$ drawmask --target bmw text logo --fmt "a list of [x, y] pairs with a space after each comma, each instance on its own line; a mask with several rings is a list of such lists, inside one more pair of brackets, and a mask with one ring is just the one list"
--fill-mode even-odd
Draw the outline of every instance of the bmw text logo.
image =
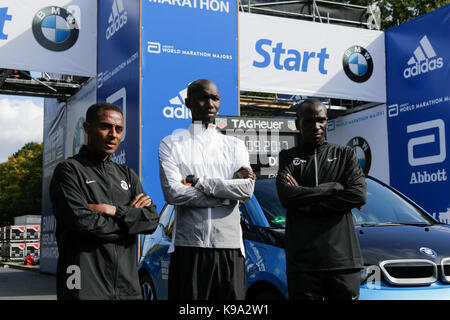
[[373, 70], [373, 61], [371, 56], [369, 52], [364, 48], [360, 46], [352, 46], [345, 51], [343, 58], [343, 67], [346, 74], [350, 79], [354, 81], [359, 83], [364, 82], [368, 80], [372, 74]]
[[364, 174], [368, 174], [371, 166], [371, 152], [370, 147], [366, 140], [363, 138], [358, 136], [351, 139], [346, 145], [352, 147], [356, 155], [359, 160], [360, 165], [364, 173]]
[[32, 31], [35, 38], [38, 43], [45, 48], [52, 51], [63, 51], [72, 47], [77, 41], [79, 33], [79, 28], [74, 16], [64, 8], [51, 6], [40, 9], [34, 16], [32, 24]]

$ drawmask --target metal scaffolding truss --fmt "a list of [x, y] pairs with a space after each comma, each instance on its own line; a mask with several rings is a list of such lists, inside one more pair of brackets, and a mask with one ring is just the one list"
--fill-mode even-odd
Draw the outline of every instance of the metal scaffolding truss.
[[56, 98], [62, 101], [65, 101], [78, 91], [81, 87], [84, 81], [88, 79], [87, 77], [52, 75], [44, 72], [41, 77], [37, 78], [30, 76], [30, 73], [22, 70], [17, 70], [17, 76], [11, 76], [11, 69], [0, 69], [0, 94], [28, 96], [35, 96], [49, 98]]
[[306, 20], [323, 23], [337, 24], [364, 28], [380, 30], [380, 11], [378, 7], [374, 6], [362, 6], [336, 2], [316, 0], [293, 0], [281, 1], [259, 0], [240, 0], [239, 7], [241, 12], [247, 12]]
[[[307, 97], [299, 97], [283, 98], [276, 94], [268, 94], [258, 95], [258, 93], [245, 92], [241, 92], [240, 99], [240, 111], [241, 115], [249, 116], [268, 117], [278, 116], [285, 117], [296, 117], [296, 105], [302, 102]], [[357, 112], [374, 107], [381, 103], [328, 98], [319, 98], [325, 105], [327, 107], [329, 119], [335, 119], [335, 118]]]

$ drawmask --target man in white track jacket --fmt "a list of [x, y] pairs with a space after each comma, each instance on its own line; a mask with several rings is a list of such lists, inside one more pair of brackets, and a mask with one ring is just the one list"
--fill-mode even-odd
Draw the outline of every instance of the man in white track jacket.
[[245, 269], [244, 252], [240, 222], [239, 201], [248, 201], [253, 193], [255, 175], [250, 167], [249, 155], [244, 143], [235, 137], [223, 135], [216, 129], [215, 118], [220, 106], [220, 98], [217, 86], [209, 80], [202, 79], [192, 82], [189, 86], [185, 105], [191, 110], [193, 122], [188, 129], [177, 132], [163, 139], [159, 147], [160, 179], [166, 201], [176, 206], [176, 215], [171, 247], [170, 246], [171, 259], [169, 271], [169, 299], [183, 299], [216, 300], [245, 299]]

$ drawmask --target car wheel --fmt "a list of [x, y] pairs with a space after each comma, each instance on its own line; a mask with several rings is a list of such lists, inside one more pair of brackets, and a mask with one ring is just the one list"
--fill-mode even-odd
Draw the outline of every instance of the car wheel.
[[140, 284], [142, 292], [143, 298], [146, 302], [147, 301], [157, 300], [156, 295], [155, 287], [154, 286], [152, 280], [148, 274], [142, 274], [140, 277]]

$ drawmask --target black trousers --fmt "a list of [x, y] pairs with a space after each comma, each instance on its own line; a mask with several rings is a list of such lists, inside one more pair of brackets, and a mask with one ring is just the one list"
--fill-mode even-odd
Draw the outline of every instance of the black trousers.
[[344, 270], [318, 271], [316, 272], [296, 272], [287, 274], [289, 300], [357, 300], [359, 296], [360, 282], [360, 269], [346, 269]]
[[240, 249], [221, 249], [186, 247], [179, 247], [177, 246], [171, 256], [170, 260], [168, 286], [168, 296], [169, 300], [243, 300], [245, 296], [246, 283], [245, 276], [245, 261]]

